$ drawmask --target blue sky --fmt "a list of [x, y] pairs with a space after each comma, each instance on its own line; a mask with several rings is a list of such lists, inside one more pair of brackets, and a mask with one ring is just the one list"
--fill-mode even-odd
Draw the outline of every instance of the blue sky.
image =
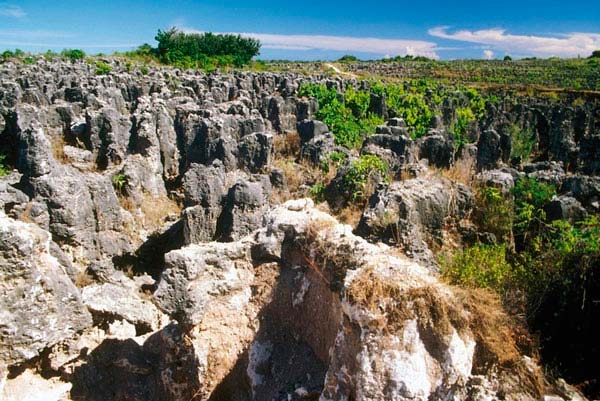
[[60, 50], [64, 48], [82, 48], [92, 53], [131, 49], [145, 42], [155, 45], [154, 38], [157, 30], [175, 26], [187, 31], [235, 32], [257, 37], [264, 43], [259, 59], [335, 59], [344, 54], [353, 54], [366, 58], [413, 54], [445, 59], [464, 58], [500, 58], [507, 54], [514, 57], [537, 56], [584, 57], [600, 47], [600, 0], [535, 0], [463, 1], [445, 2], [429, 0], [394, 1], [312, 1], [290, 2], [265, 0], [243, 1], [170, 1], [143, 0], [124, 2], [49, 1], [31, 0], [7, 2], [0, 1], [0, 49], [19, 48], [30, 51]]

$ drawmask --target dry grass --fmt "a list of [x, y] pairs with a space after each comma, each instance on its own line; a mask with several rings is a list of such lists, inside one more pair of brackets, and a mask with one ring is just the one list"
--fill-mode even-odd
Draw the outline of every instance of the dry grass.
[[58, 135], [51, 138], [52, 152], [54, 157], [59, 163], [64, 164], [69, 163], [69, 159], [64, 152], [64, 148], [67, 144], [62, 135]]
[[307, 188], [311, 186], [319, 184], [323, 185], [327, 185], [331, 179], [335, 176], [335, 170], [331, 169], [327, 174], [320, 168], [305, 160], [297, 162], [291, 157], [277, 158], [273, 161], [273, 166], [281, 170], [285, 178], [286, 185], [283, 190], [279, 190], [273, 193], [272, 198], [273, 203], [281, 203], [287, 200], [301, 198], [308, 196]]
[[297, 132], [288, 133], [275, 135], [274, 140], [274, 148], [275, 158], [293, 158], [297, 157], [300, 153], [300, 138]]
[[453, 181], [455, 181], [471, 187], [473, 186], [475, 171], [475, 163], [473, 159], [469, 158], [462, 158], [457, 160], [450, 168], [446, 169], [437, 169], [437, 171], [440, 175]]
[[489, 290], [475, 289], [451, 288], [455, 298], [447, 295], [439, 288], [432, 286], [412, 288], [405, 288], [393, 281], [385, 280], [369, 266], [357, 277], [353, 280], [347, 291], [349, 300], [373, 312], [372, 328], [389, 333], [397, 333], [402, 329], [408, 320], [417, 320], [420, 334], [429, 352], [436, 358], [436, 352], [446, 349], [449, 334], [455, 329], [461, 334], [471, 334], [476, 342], [473, 369], [473, 374], [488, 374], [493, 368], [513, 372], [517, 371], [525, 389], [538, 398], [544, 386], [544, 381], [539, 372], [532, 372], [525, 367], [518, 344], [524, 332], [514, 325], [512, 320], [506, 313], [498, 296]]
[[133, 214], [135, 221], [135, 227], [131, 227], [130, 230], [135, 232], [137, 228], [142, 228], [148, 231], [153, 232], [159, 230], [165, 222], [166, 217], [173, 214], [179, 215], [182, 209], [181, 205], [166, 196], [154, 196], [148, 193], [144, 193], [141, 202], [137, 203], [133, 198], [125, 196], [118, 195], [119, 202], [122, 207]]
[[357, 204], [351, 204], [337, 211], [336, 215], [341, 223], [347, 224], [354, 228], [357, 226], [362, 216], [364, 210], [364, 206], [361, 202]]
[[84, 271], [80, 271], [77, 275], [74, 282], [75, 286], [79, 288], [83, 288], [90, 285], [95, 283], [94, 279]]
[[159, 229], [164, 223], [166, 217], [172, 214], [175, 214], [179, 215], [182, 209], [178, 203], [166, 196], [155, 197], [149, 194], [144, 194], [144, 198], [140, 206], [143, 217], [143, 225], [146, 229], [153, 230]]

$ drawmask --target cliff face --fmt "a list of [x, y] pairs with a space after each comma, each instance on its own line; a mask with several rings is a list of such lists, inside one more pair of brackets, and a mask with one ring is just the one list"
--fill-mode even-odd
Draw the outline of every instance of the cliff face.
[[[395, 171], [411, 171], [413, 178], [374, 189], [355, 234], [305, 198], [278, 205], [281, 200], [303, 194], [315, 181], [306, 165], [318, 165], [324, 155], [336, 149], [356, 158], [358, 151], [339, 148], [325, 124], [314, 120], [316, 101], [295, 96], [300, 82], [321, 82], [341, 90], [357, 81], [283, 73], [206, 74], [167, 68], [152, 68], [147, 75], [114, 61], [110, 75], [95, 75], [91, 64], [40, 61], [33, 65], [0, 64], [0, 151], [14, 170], [0, 179], [0, 284], [4, 290], [0, 308], [0, 369], [5, 399], [23, 400], [35, 392], [49, 399], [122, 400], [225, 400], [302, 399], [347, 400], [538, 399], [546, 390], [536, 361], [519, 354], [495, 298], [480, 299], [439, 282], [432, 244], [443, 242], [447, 222], [457, 223], [473, 209], [473, 194], [469, 187], [432, 173], [425, 165], [447, 167], [465, 159], [474, 165], [482, 178], [510, 188], [515, 177], [527, 173], [555, 183], [569, 200], [558, 204], [559, 213], [597, 213], [600, 194], [600, 104], [594, 99], [574, 107], [570, 102], [512, 98], [488, 107], [486, 116], [470, 128], [472, 144], [456, 155], [449, 125], [461, 99], [444, 102], [425, 137], [410, 140], [402, 119], [394, 118], [366, 139], [359, 153], [379, 155]], [[537, 163], [524, 166], [525, 173], [510, 168], [511, 143], [509, 130], [514, 125], [528, 130], [535, 139]], [[326, 192], [330, 205], [343, 204], [343, 167]], [[575, 400], [578, 396], [566, 387], [560, 395]], [[376, 111], [387, 119], [384, 97]]]

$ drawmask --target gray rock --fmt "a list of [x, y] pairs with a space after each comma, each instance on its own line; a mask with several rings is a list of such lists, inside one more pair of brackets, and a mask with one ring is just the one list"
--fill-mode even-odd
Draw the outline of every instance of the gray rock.
[[314, 164], [320, 163], [326, 155], [338, 149], [335, 144], [335, 139], [333, 133], [324, 133], [326, 134], [321, 134], [314, 137], [304, 144], [302, 145], [301, 152], [301, 157], [305, 158], [309, 160]]
[[161, 319], [160, 313], [152, 303], [147, 300], [143, 300], [138, 294], [139, 289], [134, 284], [128, 280], [122, 280], [123, 282], [117, 284], [113, 283], [95, 284], [85, 287], [82, 291], [82, 298], [83, 302], [92, 314], [96, 315], [100, 319], [108, 319], [112, 320], [117, 319], [125, 320], [136, 326], [141, 334], [158, 329], [160, 325]]
[[314, 138], [320, 135], [326, 134], [329, 130], [326, 124], [320, 121], [316, 120], [302, 120], [297, 123], [297, 130], [301, 140], [301, 144], [307, 143]]
[[500, 144], [501, 138], [497, 132], [493, 130], [486, 130], [481, 134], [477, 144], [477, 166], [479, 170], [490, 169], [496, 168], [502, 157], [502, 152]]
[[240, 167], [252, 173], [258, 173], [270, 164], [273, 151], [273, 135], [268, 133], [254, 133], [243, 137], [242, 137], [238, 145], [238, 162]]
[[430, 241], [441, 243], [444, 226], [452, 219], [456, 223], [470, 211], [474, 204], [474, 197], [470, 189], [462, 184], [454, 183], [446, 179], [430, 177], [424, 178], [417, 178], [401, 182], [394, 182], [388, 186], [381, 186], [369, 200], [368, 206], [364, 212], [356, 230], [357, 234], [373, 241], [383, 241], [395, 244], [403, 249], [407, 255], [435, 270], [436, 264], [432, 252], [426, 244]]
[[239, 179], [229, 190], [225, 202], [223, 210], [218, 222], [216, 237], [223, 241], [232, 241], [240, 238], [248, 234], [256, 229], [261, 225], [264, 214], [268, 207], [268, 200], [271, 190], [271, 184], [268, 176], [258, 176], [259, 181], [251, 181], [243, 179]]
[[428, 135], [420, 139], [418, 143], [420, 158], [424, 158], [428, 159], [431, 165], [443, 168], [448, 168], [453, 163], [454, 157], [454, 144], [444, 136], [439, 134], [434, 134], [432, 135]]
[[0, 302], [0, 310], [2, 330], [0, 330], [0, 365], [8, 366], [18, 364], [35, 357], [44, 349], [70, 337], [92, 324], [91, 318], [81, 300], [79, 292], [65, 272], [65, 267], [50, 253], [51, 235], [37, 226], [16, 221], [0, 212], [0, 280], [3, 286], [3, 295]]
[[548, 204], [544, 206], [544, 210], [548, 219], [553, 220], [564, 220], [568, 221], [572, 224], [583, 219], [588, 215], [584, 207], [573, 197], [565, 195], [561, 195], [553, 198]]
[[185, 198], [185, 205], [188, 206], [200, 205], [205, 208], [216, 208], [220, 206], [222, 198], [226, 191], [225, 185], [226, 177], [225, 169], [220, 161], [216, 161], [211, 166], [207, 166], [199, 164], [192, 164], [183, 177], [183, 187]]
[[212, 299], [224, 293], [244, 289], [243, 271], [236, 269], [235, 261], [247, 258], [249, 254], [249, 245], [241, 243], [212, 243], [210, 244], [193, 244], [179, 250], [171, 251], [165, 255], [165, 268], [160, 278], [157, 289], [154, 294], [155, 301], [159, 308], [173, 318], [185, 325], [196, 325], [202, 320], [206, 307]]

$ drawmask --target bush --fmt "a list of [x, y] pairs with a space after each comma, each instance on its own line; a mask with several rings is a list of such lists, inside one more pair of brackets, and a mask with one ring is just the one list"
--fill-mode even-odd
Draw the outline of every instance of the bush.
[[535, 177], [521, 177], [516, 182], [512, 192], [514, 196], [514, 201], [515, 221], [514, 226], [516, 234], [532, 237], [536, 236], [542, 228], [541, 226], [545, 223], [546, 217], [543, 207], [549, 202], [556, 193], [556, 188], [551, 185], [539, 182]]
[[84, 51], [80, 49], [64, 49], [61, 53], [60, 55], [65, 58], [67, 58], [73, 62], [77, 60], [81, 60], [85, 58], [86, 55]]
[[453, 284], [474, 288], [489, 288], [498, 291], [502, 291], [510, 286], [515, 277], [515, 273], [512, 267], [506, 260], [507, 252], [506, 245], [486, 245], [478, 244], [458, 252], [451, 256], [447, 255], [439, 259], [442, 275]]
[[509, 131], [511, 139], [511, 158], [517, 159], [520, 162], [528, 162], [535, 147], [536, 141], [535, 135], [531, 129], [520, 129], [518, 125], [512, 125]]
[[112, 66], [102, 61], [98, 61], [96, 64], [96, 68], [95, 73], [97, 75], [104, 75], [109, 74], [112, 70]]
[[368, 187], [373, 185], [375, 180], [387, 180], [387, 176], [389, 169], [388, 164], [377, 156], [373, 155], [363, 155], [359, 158], [351, 162], [349, 169], [344, 176], [344, 184], [353, 201], [362, 200], [368, 195]]
[[476, 193], [476, 205], [474, 215], [474, 222], [477, 224], [481, 231], [494, 234], [499, 241], [509, 241], [512, 236], [513, 210], [511, 201], [508, 197], [503, 195], [500, 190], [494, 187], [481, 187]]
[[472, 122], [476, 119], [475, 115], [469, 106], [464, 108], [456, 108], [457, 119], [452, 128], [452, 131], [454, 135], [454, 144], [455, 152], [461, 149], [464, 144], [467, 143], [466, 135]]

